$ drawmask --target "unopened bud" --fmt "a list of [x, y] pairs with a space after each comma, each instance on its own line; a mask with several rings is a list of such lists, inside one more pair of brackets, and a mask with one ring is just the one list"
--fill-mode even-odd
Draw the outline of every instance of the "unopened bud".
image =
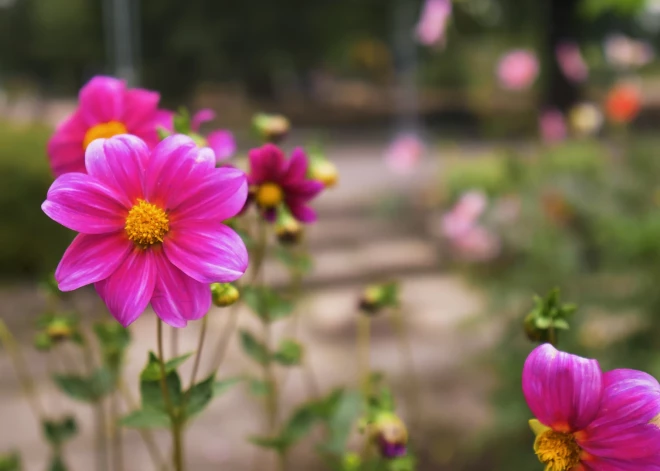
[[290, 122], [284, 115], [275, 115], [260, 113], [253, 118], [253, 126], [264, 141], [268, 142], [277, 143], [283, 140], [290, 130]]
[[339, 177], [337, 169], [334, 163], [326, 159], [311, 160], [310, 177], [314, 180], [321, 181], [327, 189], [333, 187], [337, 184]]
[[394, 307], [399, 303], [398, 284], [395, 282], [387, 282], [387, 283], [368, 285], [365, 289], [359, 301], [359, 308], [368, 315], [374, 315], [381, 311], [383, 308], [390, 307]]
[[74, 328], [68, 320], [64, 319], [55, 319], [46, 326], [46, 332], [49, 338], [54, 342], [61, 342], [71, 338], [74, 332]]
[[523, 324], [523, 327], [526, 335], [530, 341], [538, 343], [545, 343], [550, 341], [549, 329], [541, 329], [536, 326], [536, 316], [532, 313], [525, 317]]
[[238, 301], [240, 297], [240, 292], [235, 286], [229, 283], [213, 283], [211, 286], [212, 299], [215, 306], [222, 307], [230, 306]]
[[284, 245], [293, 245], [299, 243], [303, 235], [303, 227], [301, 223], [297, 221], [289, 211], [281, 205], [277, 213], [277, 218], [275, 226], [275, 232], [280, 243]]
[[377, 446], [383, 458], [391, 459], [407, 455], [407, 451], [408, 433], [405, 425], [401, 419], [393, 413], [387, 412], [381, 412], [375, 419], [372, 424], [372, 438]]

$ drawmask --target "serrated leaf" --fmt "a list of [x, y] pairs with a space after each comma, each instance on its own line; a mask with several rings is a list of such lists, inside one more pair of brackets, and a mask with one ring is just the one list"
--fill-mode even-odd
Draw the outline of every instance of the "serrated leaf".
[[299, 343], [293, 340], [282, 340], [278, 349], [273, 355], [273, 360], [282, 365], [289, 366], [298, 365], [302, 362], [303, 348]]
[[213, 385], [213, 396], [216, 397], [222, 395], [234, 386], [245, 379], [237, 376], [236, 378], [230, 378], [223, 380], [216, 381]]
[[184, 394], [185, 400], [185, 411], [184, 418], [187, 419], [193, 417], [203, 411], [211, 401], [214, 396], [215, 373], [209, 376], [209, 377], [194, 385]]
[[290, 300], [286, 299], [271, 289], [266, 287], [257, 287], [247, 286], [241, 290], [241, 297], [254, 313], [258, 315], [263, 322], [272, 322], [287, 317], [293, 313], [294, 303]]
[[170, 416], [164, 411], [153, 409], [141, 409], [133, 412], [127, 415], [120, 420], [120, 424], [129, 428], [143, 429], [160, 428], [170, 428]]
[[46, 420], [42, 422], [42, 427], [45, 438], [54, 448], [58, 448], [61, 444], [75, 436], [78, 430], [75, 418], [71, 416], [67, 416], [61, 420]]
[[246, 354], [258, 363], [265, 366], [270, 360], [270, 353], [264, 344], [256, 339], [251, 333], [243, 329], [240, 333], [241, 345]]

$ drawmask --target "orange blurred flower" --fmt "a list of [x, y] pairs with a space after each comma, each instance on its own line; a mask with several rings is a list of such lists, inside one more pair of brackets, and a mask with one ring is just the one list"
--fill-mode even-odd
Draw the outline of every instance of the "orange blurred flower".
[[620, 84], [614, 86], [608, 93], [606, 100], [605, 107], [608, 118], [615, 122], [624, 123], [632, 121], [638, 114], [641, 108], [641, 95], [639, 89], [633, 85], [627, 84]]

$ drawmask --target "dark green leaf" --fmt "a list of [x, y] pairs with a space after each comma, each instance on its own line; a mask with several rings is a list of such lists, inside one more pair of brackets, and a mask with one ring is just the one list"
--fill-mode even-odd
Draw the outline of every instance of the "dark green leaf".
[[55, 383], [64, 394], [73, 399], [86, 402], [94, 402], [98, 400], [98, 398], [95, 394], [94, 389], [89, 378], [87, 378], [77, 375], [55, 375], [53, 378]]
[[243, 329], [240, 333], [241, 343], [242, 347], [246, 354], [258, 363], [264, 365], [270, 361], [270, 354], [264, 344], [259, 341], [249, 332]]
[[302, 360], [303, 350], [301, 345], [297, 342], [293, 340], [283, 340], [278, 349], [273, 355], [274, 360], [283, 365], [288, 366], [299, 365]]
[[224, 380], [216, 381], [213, 385], [213, 396], [216, 397], [222, 395], [234, 386], [245, 379], [237, 376], [236, 378], [229, 378]]
[[49, 467], [49, 471], [67, 471], [68, 468], [66, 466], [61, 456], [62, 455], [56, 454], [51, 460]]
[[[166, 403], [163, 396], [161, 380], [151, 381], [141, 380], [140, 386], [142, 405], [142, 409], [147, 410], [153, 410], [166, 411]], [[176, 371], [171, 371], [166, 378], [166, 384], [169, 398], [172, 404], [176, 406], [180, 405], [182, 395], [180, 377]]]
[[166, 412], [153, 409], [143, 409], [132, 412], [120, 420], [121, 425], [131, 428], [143, 429], [156, 428], [168, 428], [170, 425], [170, 417]]
[[16, 451], [4, 455], [0, 455], [0, 471], [21, 471], [22, 467], [20, 455]]
[[188, 419], [198, 414], [206, 408], [214, 396], [214, 384], [215, 374], [209, 375], [209, 377], [194, 385], [185, 393], [185, 419]]
[[[155, 381], [161, 379], [161, 367], [157, 356], [153, 352], [149, 352], [149, 356], [147, 365], [143, 370], [140, 377], [141, 380], [150, 381]], [[187, 353], [185, 354], [171, 359], [165, 363], [165, 372], [168, 374], [175, 370], [189, 358], [193, 353]]]
[[61, 420], [47, 420], [43, 421], [42, 426], [45, 438], [55, 448], [59, 447], [61, 444], [75, 436], [77, 432], [77, 425], [74, 417], [68, 416]]
[[318, 421], [322, 419], [316, 403], [311, 403], [302, 406], [297, 409], [285, 425], [282, 432], [281, 437], [282, 441], [287, 447], [291, 446], [308, 434], [313, 425]]
[[345, 450], [347, 441], [354, 424], [363, 411], [363, 400], [361, 395], [355, 391], [344, 391], [338, 399], [328, 421], [328, 438], [325, 444], [321, 447], [324, 452], [336, 455], [341, 455]]
[[266, 287], [255, 287], [247, 286], [241, 292], [242, 298], [251, 309], [256, 314], [265, 322], [270, 322], [287, 317], [293, 312], [294, 306], [293, 302], [284, 298], [280, 295], [271, 289]]
[[274, 449], [278, 451], [284, 451], [287, 447], [286, 443], [284, 443], [281, 437], [250, 437], [248, 440], [252, 443], [260, 447]]

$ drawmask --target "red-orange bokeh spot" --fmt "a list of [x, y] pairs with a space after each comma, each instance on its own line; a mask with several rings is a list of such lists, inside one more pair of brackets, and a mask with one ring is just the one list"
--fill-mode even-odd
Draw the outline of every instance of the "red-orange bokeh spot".
[[638, 114], [641, 108], [641, 98], [639, 90], [635, 86], [629, 85], [617, 85], [609, 91], [606, 100], [605, 108], [608, 117], [613, 121], [621, 123], [625, 123], [634, 119]]

